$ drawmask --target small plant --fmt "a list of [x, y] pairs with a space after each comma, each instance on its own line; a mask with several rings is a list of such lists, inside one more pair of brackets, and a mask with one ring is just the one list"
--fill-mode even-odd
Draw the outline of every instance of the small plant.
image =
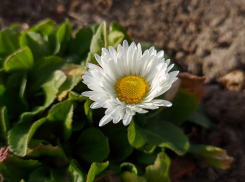
[[[125, 40], [130, 44], [131, 40], [121, 25], [116, 23], [111, 23], [110, 30], [106, 30], [106, 23], [89, 27], [85, 27], [74, 31], [74, 36], [69, 20], [57, 27], [52, 20], [44, 20], [33, 27], [23, 32], [16, 26], [0, 31], [0, 160], [0, 181], [18, 182], [23, 181], [33, 182], [40, 181], [55, 181], [90, 182], [97, 181], [152, 182], [170, 182], [169, 172], [171, 161], [167, 154], [172, 151], [179, 155], [190, 153], [200, 155], [213, 166], [224, 169], [229, 168], [232, 161], [231, 157], [227, 156], [225, 151], [216, 147], [191, 144], [187, 136], [179, 127], [186, 121], [208, 128], [211, 124], [199, 105], [203, 89], [203, 78], [196, 77], [185, 73], [180, 73], [177, 80], [166, 94], [158, 95], [158, 99], [170, 100], [173, 105], [167, 108], [162, 106], [170, 106], [169, 102], [159, 103], [156, 110], [152, 110], [145, 114], [137, 114], [124, 120], [124, 124], [129, 126], [124, 126], [120, 117], [117, 124], [102, 122], [103, 127], [99, 127], [99, 122], [105, 114], [105, 109], [101, 108], [96, 110], [90, 109], [92, 101], [80, 93], [84, 93], [87, 97], [89, 79], [82, 79], [83, 72], [87, 70], [86, 63], [98, 64], [95, 58], [95, 54], [101, 55], [102, 48], [108, 49], [110, 45], [116, 48]], [[147, 44], [142, 44], [143, 51], [148, 48]], [[167, 60], [168, 55], [164, 54]], [[176, 66], [173, 70], [178, 70]]]

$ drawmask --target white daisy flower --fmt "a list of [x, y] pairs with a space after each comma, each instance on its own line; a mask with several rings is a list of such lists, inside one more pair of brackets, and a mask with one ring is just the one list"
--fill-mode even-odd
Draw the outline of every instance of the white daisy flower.
[[102, 56], [94, 55], [100, 66], [90, 63], [86, 63], [89, 70], [84, 72], [83, 81], [92, 91], [87, 91], [82, 93], [83, 96], [89, 97], [90, 100], [95, 101], [89, 106], [93, 109], [102, 108], [100, 107], [107, 108], [105, 115], [100, 121], [99, 126], [102, 126], [113, 120], [113, 123], [118, 123], [121, 119], [125, 126], [129, 124], [136, 113], [147, 113], [147, 109], [157, 109], [162, 106], [169, 107], [172, 105], [169, 101], [155, 98], [166, 92], [177, 79], [178, 71], [168, 72], [173, 68], [173, 64], [169, 66], [170, 61], [169, 59], [165, 61], [163, 51], [157, 52], [152, 46], [149, 50], [145, 50], [143, 54], [140, 43], [136, 46], [134, 42], [129, 46], [127, 41], [123, 41], [123, 45], [118, 45], [117, 52], [111, 45], [108, 50], [102, 47]]

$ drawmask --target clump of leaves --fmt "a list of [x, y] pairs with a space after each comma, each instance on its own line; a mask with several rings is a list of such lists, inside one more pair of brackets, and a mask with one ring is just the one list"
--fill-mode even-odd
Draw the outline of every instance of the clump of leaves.
[[120, 124], [115, 125], [111, 123], [101, 128], [98, 127], [98, 123], [103, 114], [104, 110], [90, 110], [91, 101], [79, 94], [88, 89], [80, 80], [87, 61], [95, 63], [94, 53], [101, 55], [101, 48], [111, 46], [117, 47], [124, 39], [131, 42], [129, 37], [121, 25], [113, 22], [107, 32], [105, 23], [90, 27], [84, 27], [75, 31], [75, 37], [72, 36], [72, 30], [69, 20], [58, 26], [51, 20], [45, 20], [21, 33], [16, 26], [0, 31], [0, 148], [0, 167], [1, 179], [11, 182], [20, 181], [57, 181], [90, 182], [94, 181], [155, 182], [166, 182], [170, 181], [169, 173], [171, 161], [167, 154], [170, 149], [178, 155], [184, 155], [189, 152], [203, 156], [212, 165], [219, 168], [228, 168], [232, 160], [222, 149], [210, 146], [190, 144], [189, 139], [179, 127], [183, 122], [188, 121], [204, 127], [209, 127], [210, 123], [199, 106], [202, 89], [198, 90], [203, 84], [203, 79], [185, 74], [180, 74], [180, 79], [164, 97], [172, 101], [173, 106], [169, 108], [162, 108], [157, 111], [153, 111], [146, 115], [136, 115], [128, 128]]

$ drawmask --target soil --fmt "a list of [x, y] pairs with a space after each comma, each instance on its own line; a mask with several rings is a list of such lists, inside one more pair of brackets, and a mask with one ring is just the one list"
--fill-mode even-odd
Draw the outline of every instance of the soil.
[[0, 0], [0, 29], [17, 22], [22, 24], [25, 28], [35, 23], [39, 20], [49, 17], [60, 23], [67, 17], [71, 18], [73, 27], [90, 25], [106, 21], [108, 25], [112, 21], [121, 23], [127, 30], [134, 41], [138, 42], [147, 41], [164, 50], [175, 60], [182, 70], [200, 76], [206, 76], [206, 88], [202, 103], [206, 112], [213, 122], [213, 127], [208, 130], [203, 129], [199, 134], [200, 142], [224, 148], [230, 156], [234, 157], [234, 162], [232, 168], [228, 170], [218, 170], [206, 164], [200, 159], [195, 159], [195, 167], [193, 171], [180, 177], [173, 181], [180, 182], [245, 182], [245, 124], [244, 120], [245, 116], [245, 7], [245, 0], [128, 0], [58, 0], [54, 1], [36, 0]]

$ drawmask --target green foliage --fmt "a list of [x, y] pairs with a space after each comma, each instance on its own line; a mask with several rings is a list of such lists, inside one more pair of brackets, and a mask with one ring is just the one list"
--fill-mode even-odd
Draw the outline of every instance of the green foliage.
[[217, 168], [224, 169], [230, 168], [231, 164], [233, 160], [233, 158], [228, 156], [226, 153], [226, 151], [217, 147], [212, 146], [200, 145], [191, 145], [190, 150], [191, 153], [194, 153], [199, 155], [205, 158], [206, 161], [210, 164]]
[[6, 181], [14, 182], [18, 182], [22, 179], [27, 179], [30, 173], [37, 168], [41, 166], [41, 164], [39, 161], [35, 160], [24, 160], [15, 156], [8, 154], [7, 159], [9, 160], [3, 160], [5, 161], [0, 164], [0, 172], [3, 176]]
[[94, 54], [102, 55], [101, 54], [101, 50], [104, 46], [104, 48], [108, 48], [107, 34], [106, 29], [106, 23], [104, 22], [103, 24], [98, 27], [98, 29], [92, 39], [90, 47], [90, 53], [88, 55], [87, 61], [89, 61], [95, 64], [98, 64], [94, 56]]
[[110, 152], [111, 154], [109, 159], [113, 162], [121, 162], [126, 158], [132, 153], [134, 148], [130, 145], [127, 136], [127, 128], [121, 125], [121, 127], [117, 127], [109, 131], [108, 134], [110, 146]]
[[211, 123], [207, 116], [205, 114], [202, 108], [199, 106], [197, 110], [193, 112], [189, 119], [188, 119], [189, 121], [201, 126], [205, 128], [209, 128], [211, 125]]
[[[76, 34], [75, 38], [71, 40], [69, 48], [69, 50], [71, 53], [76, 55], [82, 58], [84, 53], [87, 51], [89, 51], [91, 42], [93, 36], [93, 32], [91, 28], [89, 27], [85, 27], [81, 29], [76, 33]], [[81, 43], [82, 41], [82, 45]]]
[[131, 44], [131, 41], [126, 31], [120, 24], [113, 22], [112, 22], [110, 26], [110, 32], [108, 36], [108, 39], [109, 45], [114, 46], [116, 49], [117, 47], [117, 45], [121, 43], [123, 40], [127, 40], [129, 44], [130, 42]]
[[189, 142], [187, 137], [180, 129], [169, 122], [164, 121], [160, 121], [154, 120], [156, 121], [150, 121], [145, 125], [144, 130], [147, 136], [147, 140], [150, 144], [154, 145], [158, 145], [162, 147], [166, 147], [171, 149], [177, 153], [177, 154], [181, 155], [185, 154], [188, 150], [189, 146]]
[[0, 32], [0, 56], [1, 58], [5, 58], [7, 56], [11, 54], [20, 48], [19, 37], [20, 37], [20, 33], [16, 31], [10, 29], [6, 29], [1, 31]]
[[85, 182], [85, 178], [83, 173], [80, 168], [79, 165], [76, 160], [72, 159], [69, 166], [68, 170], [71, 175], [72, 182], [73, 181], [82, 182]]
[[143, 147], [146, 142], [147, 142], [146, 135], [142, 130], [142, 129], [137, 126], [133, 120], [130, 124], [129, 128], [128, 129], [128, 136], [129, 142], [133, 147], [138, 148]]
[[93, 111], [90, 107], [90, 106], [93, 102], [91, 100], [87, 100], [84, 105], [85, 114], [86, 114], [88, 121], [92, 123], [93, 121], [92, 114], [93, 116]]
[[50, 54], [50, 50], [49, 49], [47, 40], [40, 34], [35, 32], [29, 31], [23, 34], [22, 35], [20, 39], [21, 48], [23, 49], [27, 46], [30, 47], [31, 50], [33, 54], [35, 59], [39, 59], [44, 57]]
[[187, 92], [181, 88], [180, 88], [173, 101], [172, 100], [172, 105], [173, 103], [174, 107], [170, 107], [163, 110], [160, 115], [161, 119], [166, 120], [164, 121], [169, 121], [173, 123], [178, 126], [180, 125], [190, 117], [192, 113], [196, 110], [199, 104], [196, 100], [195, 96], [194, 95]]
[[[211, 164], [220, 168], [227, 168], [232, 160], [226, 155], [224, 150], [209, 146], [196, 146], [190, 144], [187, 137], [179, 127], [184, 121], [189, 121], [204, 127], [210, 127], [210, 122], [200, 108], [194, 95], [181, 88], [173, 100], [173, 106], [169, 108], [162, 108], [157, 111], [152, 111], [145, 115], [139, 114], [134, 117], [129, 127], [123, 126], [121, 122], [115, 125], [111, 123], [104, 127], [98, 128], [99, 121], [104, 114], [104, 109], [93, 110], [90, 108], [92, 101], [80, 94], [88, 90], [81, 77], [88, 61], [97, 64], [94, 54], [101, 55], [101, 48], [116, 47], [124, 40], [132, 42], [126, 31], [119, 23], [110, 23], [110, 30], [106, 30], [105, 22], [100, 25], [78, 29], [73, 35], [69, 20], [58, 26], [53, 20], [45, 19], [24, 32], [19, 31], [20, 26], [15, 25], [8, 29], [0, 31], [0, 158], [0, 172], [7, 182], [23, 181], [34, 182], [54, 182], [58, 181], [87, 182], [100, 181], [112, 174], [120, 178], [125, 182], [154, 182], [158, 181], [169, 182], [169, 174], [170, 159], [167, 155], [169, 148], [178, 155], [183, 155], [189, 152], [202, 156]], [[148, 48], [150, 44], [143, 44], [142, 49]], [[8, 153], [3, 153], [4, 146], [8, 149]]]
[[86, 182], [93, 182], [96, 176], [97, 175], [101, 174], [108, 166], [109, 165], [109, 161], [102, 163], [95, 162], [93, 163], [92, 164], [89, 170]]
[[10, 125], [9, 127], [9, 122], [7, 114], [7, 109], [6, 107], [2, 107], [1, 109], [0, 107], [0, 141], [4, 140], [5, 141], [7, 136], [7, 132], [8, 132]]
[[26, 156], [34, 158], [37, 158], [41, 156], [49, 156], [51, 158], [59, 159], [61, 160], [68, 161], [68, 160], [64, 151], [61, 146], [53, 146], [46, 141], [42, 141], [34, 139], [32, 140], [31, 140], [28, 146], [27, 152]]
[[128, 135], [130, 144], [135, 147], [137, 148], [141, 147], [146, 143], [157, 146], [170, 148], [178, 154], [181, 155], [185, 154], [188, 150], [189, 146], [189, 142], [188, 139], [180, 129], [169, 122], [163, 121], [156, 120], [152, 121], [147, 121], [142, 129], [133, 122], [131, 122], [131, 123], [128, 130], [129, 130]]
[[124, 182], [147, 182], [145, 178], [141, 176], [137, 176], [136, 174], [126, 171], [124, 172], [120, 175], [120, 176]]
[[84, 131], [79, 138], [77, 144], [77, 149], [76, 151], [78, 156], [85, 160], [89, 162], [100, 162], [106, 159], [106, 158], [109, 154], [110, 151], [109, 144], [106, 137], [104, 135], [99, 129], [95, 128], [91, 128]]
[[159, 153], [154, 164], [146, 167], [146, 171], [144, 177], [148, 180], [146, 181], [153, 182], [160, 182], [158, 181], [165, 182], [170, 182], [170, 179], [168, 174], [170, 166], [170, 159], [165, 153], [161, 152], [162, 153]]
[[25, 156], [27, 152], [28, 143], [38, 128], [39, 127], [45, 122], [46, 122], [46, 118], [43, 118], [39, 120], [33, 123], [34, 124], [28, 123], [21, 123], [10, 130], [8, 138], [10, 149], [13, 153], [19, 156]]
[[20, 50], [16, 52], [6, 59], [5, 64], [4, 62], [4, 67], [7, 72], [18, 70], [28, 70], [32, 68], [33, 66], [33, 56], [31, 50], [27, 47], [22, 50]]

